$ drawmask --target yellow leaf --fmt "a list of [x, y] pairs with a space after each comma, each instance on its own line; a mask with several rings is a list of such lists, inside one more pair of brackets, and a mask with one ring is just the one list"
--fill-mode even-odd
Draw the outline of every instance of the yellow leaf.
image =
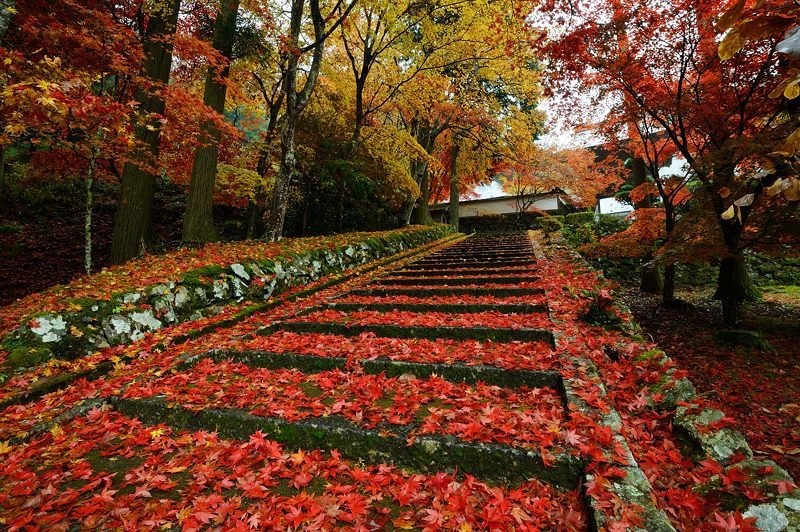
[[792, 185], [785, 190], [784, 194], [787, 199], [791, 201], [800, 201], [800, 180], [794, 178]]
[[42, 96], [37, 101], [42, 105], [46, 107], [57, 108], [56, 100], [50, 97]]
[[9, 453], [11, 451], [12, 447], [9, 442], [5, 441], [0, 441], [0, 455]]
[[179, 521], [180, 522], [181, 522], [190, 516], [192, 508], [189, 506], [185, 506], [178, 512], [177, 517]]
[[724, 220], [729, 220], [733, 218], [736, 214], [736, 210], [734, 206], [732, 204], [732, 206], [722, 213], [721, 218]]
[[789, 84], [784, 91], [784, 95], [787, 99], [791, 100], [797, 98], [800, 94], [800, 87], [797, 82]]
[[53, 436], [54, 437], [58, 437], [62, 435], [63, 435], [64, 431], [57, 423], [50, 428], [50, 432]]
[[717, 20], [716, 28], [718, 32], [722, 33], [730, 29], [737, 20], [741, 17], [745, 4], [745, 0], [739, 0], [734, 4]]
[[744, 39], [737, 29], [732, 29], [725, 37], [720, 44], [719, 49], [719, 57], [724, 61], [731, 59], [735, 54], [739, 52], [744, 45]]
[[779, 178], [772, 185], [765, 189], [768, 196], [774, 196], [778, 194], [783, 190], [783, 186], [784, 182], [783, 180]]
[[70, 330], [70, 334], [75, 337], [79, 338], [83, 336], [83, 332], [78, 329], [77, 327], [73, 326], [71, 326]]
[[163, 435], [165, 431], [163, 428], [158, 428], [160, 429], [155, 429], [150, 432], [151, 437], [153, 438], [157, 438]]

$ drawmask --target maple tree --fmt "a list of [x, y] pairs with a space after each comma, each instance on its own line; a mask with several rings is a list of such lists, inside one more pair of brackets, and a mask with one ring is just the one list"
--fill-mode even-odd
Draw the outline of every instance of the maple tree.
[[[722, 301], [726, 321], [733, 324], [739, 319], [742, 302], [748, 294], [749, 283], [742, 251], [742, 237], [751, 211], [758, 206], [763, 190], [769, 183], [750, 163], [759, 152], [766, 154], [776, 133], [771, 118], [780, 111], [776, 101], [769, 96], [778, 80], [774, 39], [747, 45], [749, 51], [724, 62], [719, 57], [715, 23], [723, 11], [717, 1], [696, 3], [670, 2], [656, 5], [643, 2], [572, 3], [568, 6], [549, 4], [550, 12], [572, 26], [547, 47], [551, 61], [561, 69], [566, 82], [580, 80], [613, 94], [653, 121], [687, 162], [701, 186], [695, 207], [712, 211], [719, 229], [719, 239], [707, 245], [719, 258], [718, 296]], [[570, 18], [574, 9], [581, 15]]]

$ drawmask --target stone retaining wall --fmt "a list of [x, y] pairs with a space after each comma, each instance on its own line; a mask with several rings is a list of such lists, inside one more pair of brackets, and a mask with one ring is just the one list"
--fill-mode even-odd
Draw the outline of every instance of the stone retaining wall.
[[59, 358], [76, 358], [109, 346], [128, 344], [141, 338], [146, 334], [170, 325], [196, 319], [214, 313], [224, 306], [247, 300], [265, 300], [280, 294], [291, 288], [308, 284], [324, 276], [336, 273], [434, 241], [454, 232], [451, 226], [440, 225], [395, 231], [375, 236], [365, 236], [347, 245], [332, 249], [311, 249], [271, 260], [250, 260], [224, 265], [216, 265], [186, 272], [178, 280], [115, 295], [108, 300], [78, 300], [70, 303], [68, 311], [46, 312], [30, 317], [26, 324], [5, 335], [0, 346], [7, 354], [4, 365], [8, 368], [31, 366], [55, 356]]

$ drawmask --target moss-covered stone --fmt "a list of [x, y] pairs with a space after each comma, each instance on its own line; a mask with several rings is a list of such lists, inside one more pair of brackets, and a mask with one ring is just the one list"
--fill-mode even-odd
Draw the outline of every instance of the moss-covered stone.
[[736, 347], [743, 347], [747, 349], [762, 351], [771, 351], [772, 348], [768, 341], [758, 332], [742, 329], [724, 329], [717, 332], [714, 337], [716, 342], [721, 345]]
[[404, 288], [396, 289], [357, 289], [350, 292], [351, 295], [382, 297], [397, 295], [416, 297], [443, 296], [455, 296], [459, 295], [476, 296], [512, 297], [521, 296], [542, 295], [545, 290], [538, 288], [474, 288], [454, 287], [452, 288], [437, 288], [415, 289]]
[[450, 436], [431, 436], [417, 437], [410, 444], [407, 435], [411, 427], [385, 427], [379, 430], [364, 429], [342, 418], [337, 417], [311, 418], [295, 422], [275, 418], [259, 417], [240, 410], [223, 409], [194, 411], [179, 407], [170, 407], [161, 399], [113, 399], [113, 406], [126, 415], [138, 418], [145, 423], [166, 423], [178, 429], [217, 431], [223, 438], [246, 439], [258, 430], [269, 437], [292, 448], [331, 450], [335, 449], [345, 457], [370, 463], [392, 463], [399, 466], [426, 472], [450, 471], [473, 475], [490, 482], [506, 485], [517, 485], [533, 477], [560, 487], [571, 489], [577, 484], [582, 473], [583, 464], [578, 458], [568, 455], [557, 455], [551, 465], [546, 465], [536, 451], [499, 444], [466, 442]]
[[384, 303], [362, 304], [338, 303], [331, 303], [328, 307], [334, 310], [353, 312], [363, 310], [383, 312], [399, 311], [418, 312], [435, 312], [459, 314], [470, 313], [497, 312], [507, 314], [530, 314], [545, 313], [549, 311], [546, 305], [516, 304], [434, 304]]
[[[428, 339], [454, 339], [505, 342], [516, 341], [544, 341], [553, 344], [553, 335], [551, 331], [528, 328], [515, 329], [507, 328], [472, 327], [437, 327], [384, 325], [368, 324], [370, 325], [320, 322], [282, 322], [276, 326], [281, 329], [293, 332], [304, 332], [330, 334], [344, 336], [356, 336], [366, 333], [372, 333], [382, 337]], [[262, 329], [262, 333], [272, 334], [273, 328]]]

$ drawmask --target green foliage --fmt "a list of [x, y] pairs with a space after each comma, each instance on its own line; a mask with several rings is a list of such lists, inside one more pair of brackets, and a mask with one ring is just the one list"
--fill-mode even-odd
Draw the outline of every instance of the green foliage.
[[14, 224], [0, 224], [0, 234], [16, 234], [22, 232], [24, 228], [23, 226]]
[[567, 214], [565, 218], [566, 224], [572, 226], [577, 226], [594, 223], [596, 216], [594, 212], [587, 211], [583, 212], [578, 212]]
[[541, 218], [538, 222], [538, 227], [547, 235], [561, 230], [563, 226], [562, 220], [557, 219], [561, 217], [551, 216]]
[[593, 229], [599, 238], [603, 238], [612, 234], [620, 232], [628, 228], [630, 222], [624, 217], [608, 214], [600, 214], [593, 222]]
[[625, 218], [607, 214], [596, 214], [592, 212], [569, 213], [565, 218], [566, 223], [562, 230], [562, 234], [569, 243], [576, 248], [586, 244], [594, 243], [609, 235], [623, 231], [629, 226], [629, 222]]
[[598, 241], [598, 235], [594, 232], [592, 224], [575, 225], [565, 225], [562, 229], [562, 234], [570, 244], [576, 247], [586, 244], [592, 243]]

